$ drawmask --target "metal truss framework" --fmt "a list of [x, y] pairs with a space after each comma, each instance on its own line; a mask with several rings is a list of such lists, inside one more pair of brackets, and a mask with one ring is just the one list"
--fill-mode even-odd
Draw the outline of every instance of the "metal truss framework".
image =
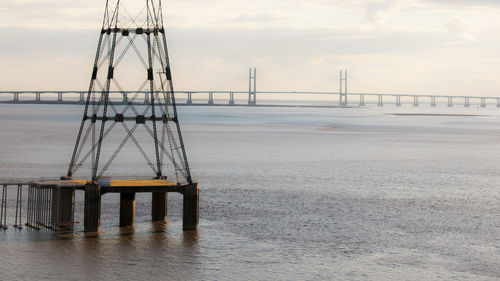
[[[177, 184], [192, 183], [191, 176], [179, 123], [177, 112], [165, 31], [163, 20], [161, 0], [145, 0], [145, 6], [137, 17], [131, 17], [128, 11], [121, 5], [120, 1], [107, 0], [90, 82], [87, 94], [83, 116], [66, 177], [71, 180], [81, 167], [90, 164], [91, 177], [93, 184], [104, 175], [127, 142], [132, 142], [153, 172], [156, 179], [164, 179], [168, 176], [175, 176]], [[134, 69], [143, 71], [133, 77], [144, 75], [135, 86], [133, 96], [127, 98], [128, 104], [114, 104], [109, 96], [111, 91], [118, 91], [127, 96], [122, 82], [130, 83], [128, 77], [118, 79], [121, 65], [125, 72], [130, 69], [129, 65], [123, 66], [131, 55], [139, 66]], [[103, 153], [104, 140], [120, 127], [125, 136], [112, 153]], [[135, 99], [145, 91], [149, 92], [148, 102], [143, 105], [134, 104]], [[145, 143], [135, 134], [141, 126], [151, 143]], [[142, 145], [154, 145], [154, 153], [149, 152]], [[154, 69], [160, 69], [156, 74]], [[88, 178], [88, 174], [83, 176]]]

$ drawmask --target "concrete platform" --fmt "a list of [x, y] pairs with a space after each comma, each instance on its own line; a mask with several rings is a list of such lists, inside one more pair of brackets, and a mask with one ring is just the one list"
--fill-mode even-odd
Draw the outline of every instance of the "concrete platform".
[[[127, 179], [112, 179], [110, 184], [101, 186], [101, 194], [108, 193], [133, 192], [182, 192], [185, 187], [190, 185], [185, 185], [165, 180], [159, 180], [153, 179], [149, 180]], [[33, 184], [43, 187], [53, 187], [61, 189], [68, 189], [85, 190], [85, 186], [92, 182], [89, 180], [59, 180], [55, 181], [42, 181], [34, 182]]]

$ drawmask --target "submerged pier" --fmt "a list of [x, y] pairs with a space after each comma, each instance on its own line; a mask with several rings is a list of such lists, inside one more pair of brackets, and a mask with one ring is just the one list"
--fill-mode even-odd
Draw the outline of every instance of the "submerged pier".
[[[110, 184], [104, 185], [92, 184], [91, 181], [79, 180], [44, 181], [31, 183], [30, 187], [38, 192], [48, 192], [55, 195], [53, 195], [48, 207], [41, 208], [51, 210], [51, 215], [45, 217], [53, 218], [48, 225], [45, 221], [34, 226], [59, 229], [62, 227], [66, 227], [73, 217], [74, 207], [74, 195], [75, 191], [79, 191], [84, 192], [84, 232], [100, 232], [101, 197], [108, 193], [120, 193], [120, 227], [134, 226], [135, 208], [135, 193], [152, 193], [152, 213], [151, 211], [152, 221], [165, 221], [167, 212], [167, 193], [172, 192], [176, 192], [183, 195], [183, 230], [193, 230], [197, 228], [199, 217], [199, 192], [198, 183], [187, 185], [182, 185], [164, 180], [111, 180]], [[36, 211], [32, 216], [28, 216], [28, 223], [32, 226], [33, 217], [37, 216]]]

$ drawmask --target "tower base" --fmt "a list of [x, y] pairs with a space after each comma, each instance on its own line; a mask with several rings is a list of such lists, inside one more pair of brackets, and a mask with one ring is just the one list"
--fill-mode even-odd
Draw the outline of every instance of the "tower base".
[[[30, 205], [28, 219], [31, 224], [26, 224], [32, 228], [37, 229], [41, 226], [55, 231], [72, 229], [73, 221], [75, 191], [79, 190], [84, 192], [84, 232], [99, 232], [101, 219], [101, 196], [107, 193], [120, 193], [120, 211], [119, 226], [124, 227], [133, 226], [135, 218], [135, 204], [136, 192], [152, 193], [152, 221], [166, 221], [168, 192], [176, 192], [183, 195], [183, 230], [197, 230], [199, 222], [199, 183], [181, 184], [164, 180], [111, 180], [110, 184], [105, 186], [90, 183], [86, 180], [62, 180], [58, 181], [51, 181], [35, 182], [30, 185], [30, 191], [28, 200]], [[52, 210], [52, 221], [58, 221], [58, 226], [36, 223], [48, 210]], [[45, 206], [49, 201], [51, 205]], [[51, 201], [45, 198], [53, 198]]]

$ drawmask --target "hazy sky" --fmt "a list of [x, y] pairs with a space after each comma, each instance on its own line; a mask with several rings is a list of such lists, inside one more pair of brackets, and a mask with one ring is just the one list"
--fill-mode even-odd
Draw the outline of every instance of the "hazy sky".
[[[500, 96], [500, 0], [395, 0], [391, 1], [283, 0], [211, 0], [163, 1], [175, 86], [176, 90], [208, 90], [247, 89], [248, 66], [258, 67], [258, 90], [338, 91], [338, 71], [343, 68], [349, 71], [349, 90], [353, 92], [410, 93], [429, 93]], [[85, 89], [89, 81], [105, 0], [70, 1], [66, 0], [0, 0], [0, 7], [0, 90], [21, 89]], [[125, 0], [132, 14], [136, 5], [142, 6], [144, 2], [139, 0]]]

